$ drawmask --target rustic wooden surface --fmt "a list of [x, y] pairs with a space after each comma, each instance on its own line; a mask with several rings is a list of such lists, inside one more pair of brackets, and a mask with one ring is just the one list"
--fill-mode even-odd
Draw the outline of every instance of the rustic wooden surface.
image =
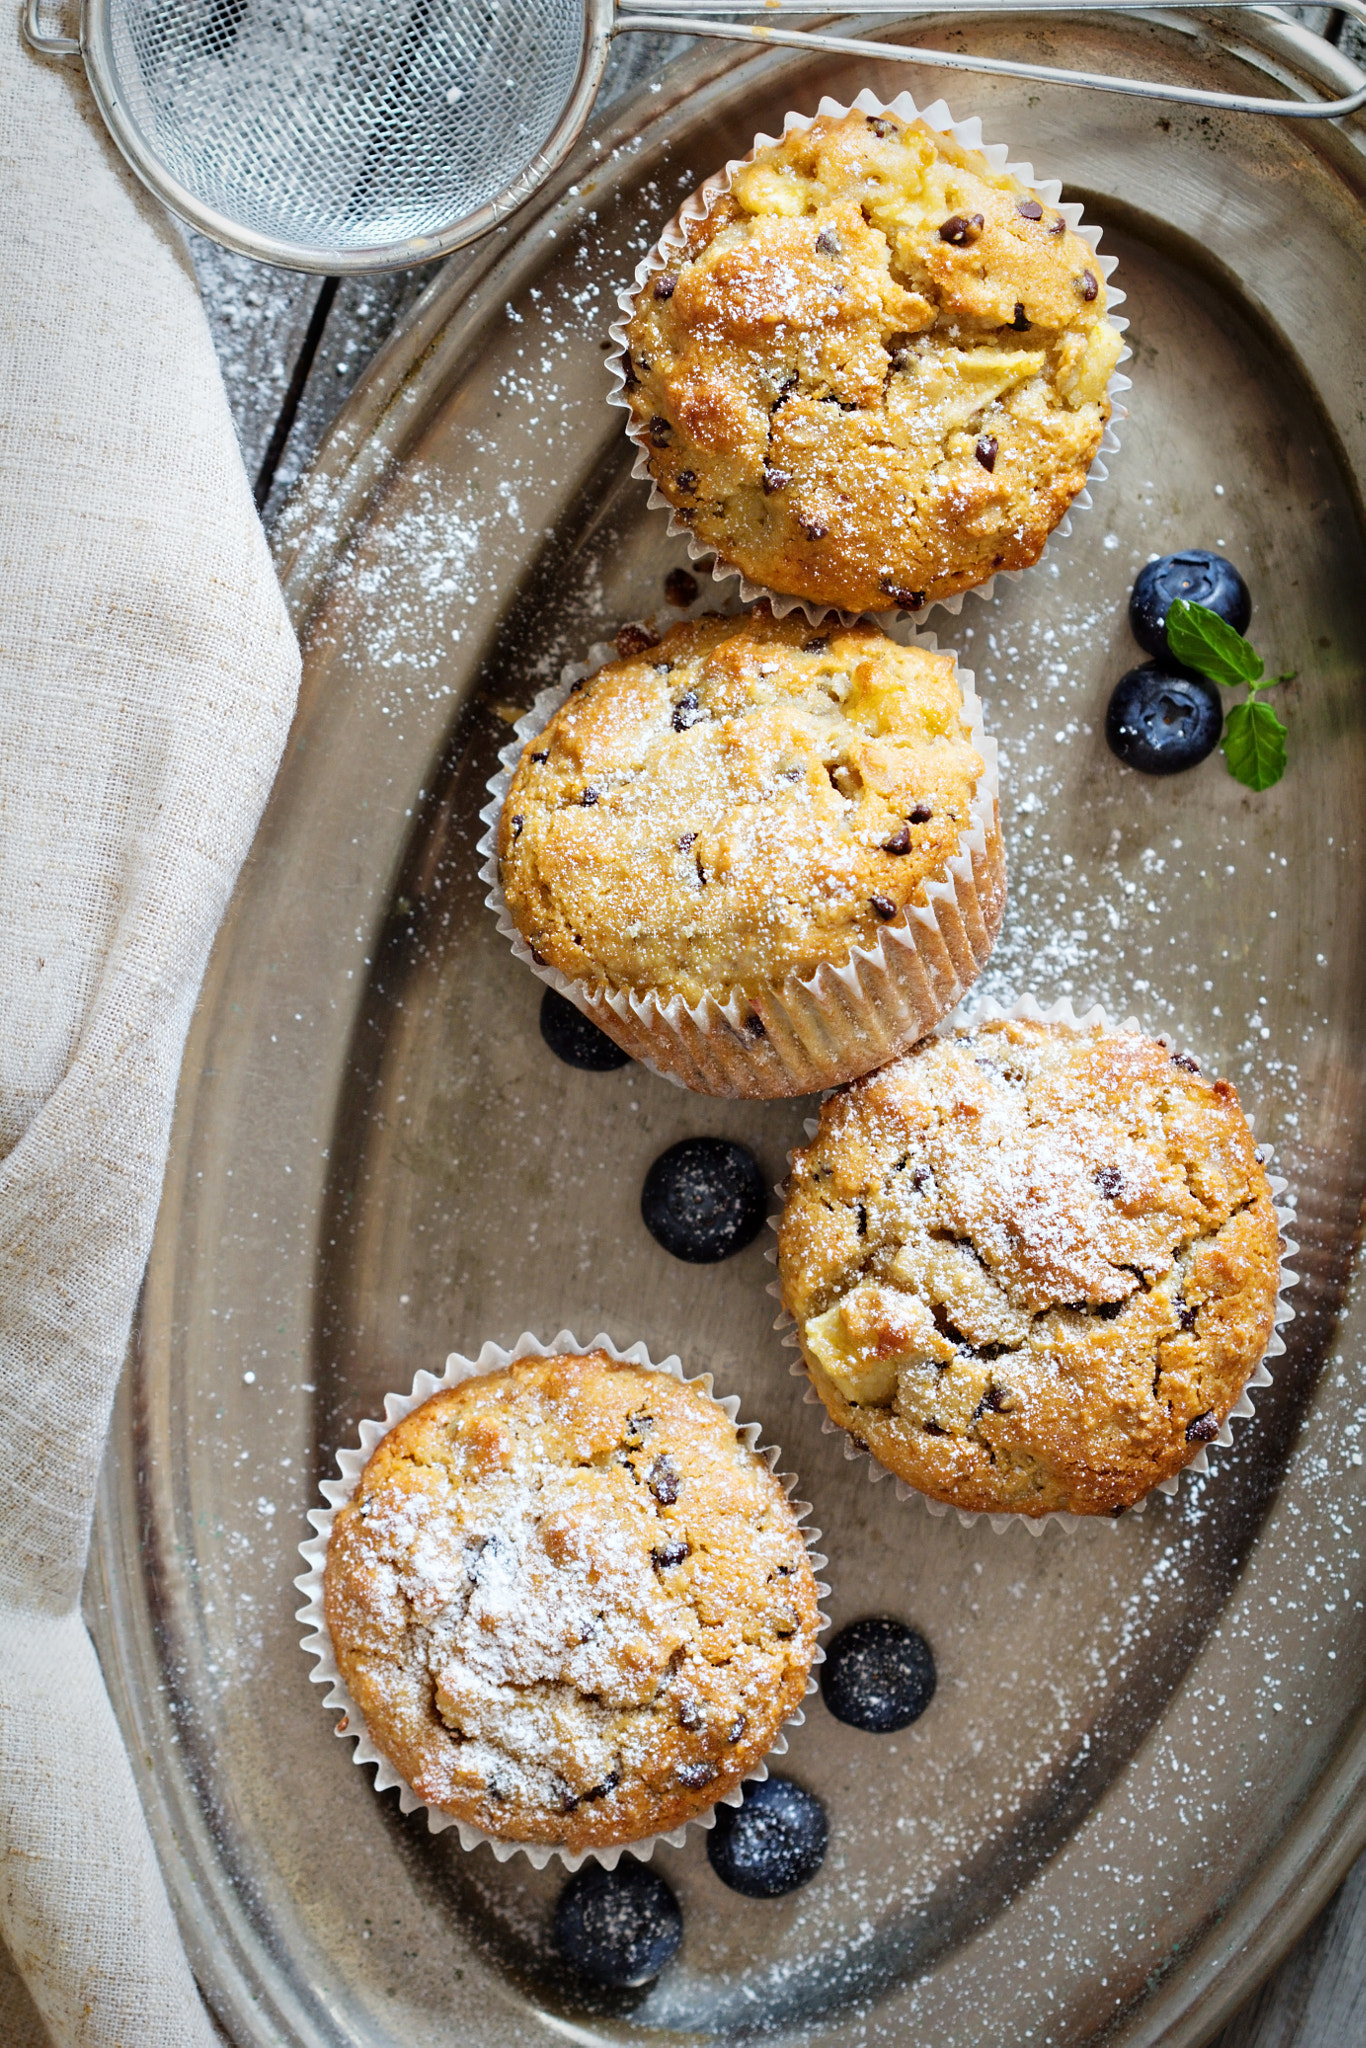
[[[268, 528], [316, 449], [328, 424], [391, 328], [432, 277], [425, 269], [335, 281], [271, 269], [189, 237], [246, 463]], [[1366, 1856], [1292, 1950], [1210, 2048], [1366, 2048]], [[610, 60], [603, 96], [615, 97], [690, 46], [681, 39], [635, 37], [618, 43]], [[1328, 7], [1291, 7], [1287, 11], [1337, 42], [1366, 65], [1366, 36]]]

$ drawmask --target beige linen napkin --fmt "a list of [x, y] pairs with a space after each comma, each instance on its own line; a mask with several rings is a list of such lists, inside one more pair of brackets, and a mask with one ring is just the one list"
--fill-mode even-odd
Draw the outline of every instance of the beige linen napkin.
[[0, 34], [0, 479], [0, 1816], [0, 2042], [11, 2048], [204, 2048], [215, 2039], [182, 1952], [115, 1720], [78, 1610], [97, 1468], [158, 1202], [178, 1066], [208, 951], [268, 792], [293, 708], [299, 660], [244, 475], [203, 312], [180, 236], [121, 166], [94, 113], [77, 64], [41, 61], [21, 46], [14, 0]]

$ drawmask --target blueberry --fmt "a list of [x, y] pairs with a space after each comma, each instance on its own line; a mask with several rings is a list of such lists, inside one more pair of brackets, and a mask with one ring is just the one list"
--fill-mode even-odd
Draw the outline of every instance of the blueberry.
[[937, 1676], [933, 1655], [923, 1636], [904, 1624], [891, 1618], [869, 1618], [847, 1625], [832, 1640], [820, 1674], [822, 1695], [829, 1712], [847, 1725], [878, 1733], [894, 1732], [911, 1724], [926, 1710], [936, 1690]]
[[711, 1263], [726, 1258], [751, 1243], [764, 1224], [767, 1204], [764, 1176], [750, 1151], [724, 1139], [704, 1137], [682, 1140], [661, 1154], [648, 1170], [642, 1190], [641, 1213], [647, 1228], [659, 1243], [675, 1257], [693, 1263]]
[[1251, 600], [1247, 586], [1239, 572], [1225, 558], [1205, 550], [1195, 549], [1163, 557], [1144, 566], [1136, 579], [1128, 606], [1132, 633], [1146, 652], [1159, 659], [1170, 657], [1166, 634], [1166, 616], [1173, 602], [1183, 598], [1213, 610], [1239, 633], [1245, 632], [1251, 617]]
[[554, 1937], [562, 1956], [584, 1976], [616, 1988], [642, 1985], [657, 1977], [680, 1947], [683, 1920], [677, 1900], [663, 1879], [633, 1858], [625, 1858], [611, 1871], [598, 1864], [587, 1864], [566, 1883], [555, 1909]]
[[576, 1068], [596, 1072], [610, 1071], [629, 1063], [629, 1055], [573, 1004], [552, 988], [546, 987], [540, 1010], [540, 1030], [545, 1043], [558, 1058]]
[[732, 1889], [751, 1898], [779, 1897], [807, 1883], [821, 1867], [828, 1845], [829, 1825], [823, 1806], [815, 1796], [788, 1778], [770, 1775], [766, 1780], [746, 1785], [743, 1804], [738, 1808], [718, 1806], [715, 1825], [707, 1837], [707, 1855], [717, 1876]]
[[1107, 709], [1104, 734], [1113, 753], [1127, 765], [1150, 775], [1168, 775], [1193, 767], [1208, 756], [1218, 744], [1223, 724], [1223, 710], [1217, 687], [1203, 677], [1180, 674], [1154, 661], [1129, 671], [1116, 686]]

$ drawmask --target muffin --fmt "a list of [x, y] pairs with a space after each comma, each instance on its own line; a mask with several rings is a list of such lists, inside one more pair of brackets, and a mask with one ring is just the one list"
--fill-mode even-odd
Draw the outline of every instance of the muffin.
[[812, 1381], [831, 1416], [886, 1467], [933, 1500], [991, 1514], [1118, 1514], [1182, 1469], [1220, 1430], [1272, 1339], [1279, 1281], [1279, 1227], [1270, 1185], [1231, 1084], [1205, 1081], [1192, 1059], [1138, 1033], [1005, 1018], [924, 1042], [891, 1066], [829, 1099], [812, 1142], [796, 1154], [779, 1230], [779, 1281]]
[[623, 395], [650, 476], [698, 543], [766, 588], [851, 611], [919, 608], [1033, 563], [1084, 484], [1112, 409], [1106, 389], [1124, 342], [1108, 314], [1104, 265], [1061, 212], [977, 151], [917, 120], [856, 111], [794, 124], [736, 168], [709, 205], [686, 207], [643, 278], [624, 329]]
[[337, 1665], [376, 1745], [422, 1801], [502, 1842], [554, 1845], [571, 1854], [641, 1841], [698, 1817], [754, 1771], [804, 1696], [820, 1624], [816, 1589], [801, 1530], [779, 1479], [702, 1388], [596, 1351], [526, 1358], [439, 1391], [396, 1424], [375, 1448], [350, 1499], [337, 1511], [326, 1556], [323, 1603]]
[[578, 683], [525, 743], [497, 819], [497, 877], [509, 920], [536, 965], [628, 1051], [708, 1093], [774, 1096], [828, 1087], [882, 1063], [928, 1030], [979, 973], [998, 931], [1004, 904], [1004, 868], [989, 742], [974, 738], [952, 658], [924, 646], [901, 647], [870, 624], [822, 629], [760, 609], [738, 617], [707, 616], [673, 626], [658, 643], [636, 629], [630, 652]]

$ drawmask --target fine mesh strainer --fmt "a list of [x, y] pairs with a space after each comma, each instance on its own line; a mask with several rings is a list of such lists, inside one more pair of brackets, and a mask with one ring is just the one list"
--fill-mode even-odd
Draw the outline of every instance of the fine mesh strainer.
[[[1313, 119], [1344, 115], [1366, 103], [1366, 86], [1339, 101], [1253, 98], [786, 27], [779, 17], [830, 12], [829, 0], [748, 0], [725, 11], [763, 15], [759, 25], [702, 18], [707, 0], [640, 0], [626, 13], [611, 0], [82, 0], [79, 39], [44, 29], [44, 0], [26, 0], [24, 32], [45, 56], [81, 55], [95, 98], [118, 147], [151, 190], [190, 225], [232, 249], [273, 264], [334, 274], [411, 265], [443, 256], [487, 231], [533, 193], [563, 160], [588, 118], [613, 34], [645, 30], [771, 43], [943, 68], [996, 73], [1240, 112]], [[1056, 8], [1125, 11], [1112, 0], [1028, 0], [1031, 14]], [[963, 12], [1009, 11], [1023, 0], [957, 0]], [[906, 14], [905, 0], [862, 0], [860, 13]], [[1257, 0], [1176, 0], [1176, 5], [1251, 7]], [[1344, 10], [1366, 24], [1366, 0], [1338, 0]]]

